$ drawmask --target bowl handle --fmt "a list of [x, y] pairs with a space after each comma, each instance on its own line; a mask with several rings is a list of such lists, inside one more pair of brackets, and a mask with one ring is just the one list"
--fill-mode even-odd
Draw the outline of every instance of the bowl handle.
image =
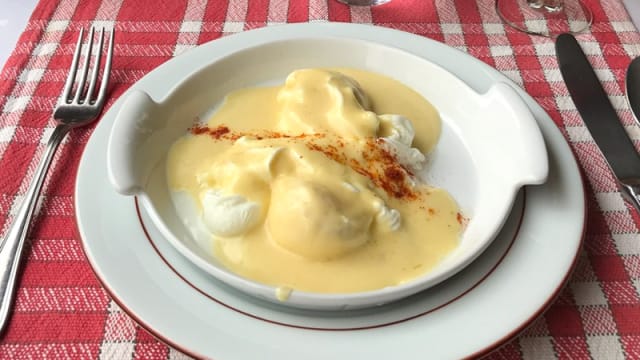
[[500, 107], [512, 110], [510, 116], [506, 116], [500, 117], [504, 127], [518, 133], [513, 136], [523, 142], [513, 147], [518, 150], [511, 154], [513, 162], [509, 164], [521, 177], [519, 183], [515, 186], [541, 184], [546, 181], [548, 174], [548, 157], [544, 140], [540, 129], [537, 122], [528, 106], [512, 86], [505, 83], [499, 82], [492, 86], [485, 95], [491, 102], [502, 103]]
[[126, 195], [135, 195], [142, 192], [151, 168], [148, 163], [143, 157], [140, 150], [157, 126], [154, 122], [161, 107], [147, 93], [137, 90], [133, 90], [124, 101], [116, 116], [108, 141], [107, 150], [107, 163], [109, 180], [117, 192]]

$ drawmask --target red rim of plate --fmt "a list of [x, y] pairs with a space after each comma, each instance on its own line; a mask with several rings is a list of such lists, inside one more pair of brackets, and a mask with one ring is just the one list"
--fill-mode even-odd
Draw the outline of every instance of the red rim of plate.
[[[465, 296], [492, 274], [509, 252], [517, 237], [526, 212], [526, 190], [525, 193], [522, 212], [518, 223], [516, 231], [507, 248], [497, 261], [485, 275], [468, 289], [449, 301], [425, 312], [403, 319], [387, 323], [357, 328], [339, 328], [341, 329], [307, 327], [283, 323], [263, 318], [235, 308], [211, 296], [191, 283], [170, 264], [159, 251], [149, 234], [142, 220], [137, 198], [134, 203], [139, 221], [147, 239], [165, 264], [182, 280], [201, 294], [229, 309], [258, 320], [264, 321], [278, 325], [310, 330], [325, 331], [355, 331], [389, 326], [417, 318], [442, 308]], [[586, 228], [586, 215], [587, 207], [585, 206], [580, 242], [571, 264], [562, 280], [541, 307], [519, 326], [495, 342], [468, 356], [469, 359], [485, 355], [490, 353], [506, 343], [522, 331], [544, 312], [555, 300], [568, 281], [576, 266], [579, 250], [583, 246]], [[76, 232], [82, 241], [82, 249], [96, 277], [114, 302], [129, 316], [143, 328], [157, 339], [175, 349], [195, 358], [205, 358], [205, 357], [174, 342], [155, 329], [141, 318], [136, 315], [134, 311], [127, 307], [124, 301], [116, 296], [114, 292], [96, 269], [86, 249], [86, 243], [83, 239], [79, 230], [77, 212], [76, 215]], [[586, 203], [586, 194], [584, 188], [584, 181], [581, 175], [581, 181], [584, 199]]]

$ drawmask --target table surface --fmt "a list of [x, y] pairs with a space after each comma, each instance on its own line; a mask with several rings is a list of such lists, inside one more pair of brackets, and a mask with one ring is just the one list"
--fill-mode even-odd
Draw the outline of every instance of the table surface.
[[[332, 0], [281, 1], [277, 0], [189, 0], [157, 3], [149, 0], [61, 0], [57, 2], [29, 0], [0, 0], [0, 64], [7, 63], [0, 76], [0, 233], [5, 231], [24, 193], [54, 122], [49, 118], [59, 93], [78, 29], [92, 22], [114, 25], [119, 32], [111, 98], [107, 106], [137, 80], [179, 52], [227, 34], [283, 22], [338, 21], [371, 23], [418, 34], [454, 46], [498, 69], [524, 88], [547, 112], [568, 141], [582, 169], [586, 185], [588, 222], [584, 244], [574, 274], [555, 302], [523, 332], [488, 356], [497, 359], [582, 358], [611, 359], [640, 358], [640, 216], [624, 204], [609, 170], [578, 115], [560, 76], [551, 41], [517, 33], [503, 26], [493, 11], [493, 0], [399, 0], [374, 8], [349, 8]], [[33, 358], [176, 359], [188, 357], [156, 340], [124, 313], [101, 287], [82, 252], [81, 240], [75, 231], [73, 204], [73, 186], [81, 151], [91, 135], [92, 127], [71, 133], [53, 164], [54, 175], [45, 184], [43, 200], [29, 237], [31, 247], [26, 259], [10, 326], [0, 339], [0, 358]], [[629, 61], [640, 54], [640, 36], [620, 0], [584, 0], [596, 13], [591, 31], [579, 37], [635, 145], [640, 148], [640, 129], [624, 99], [624, 74]]]
[[0, 9], [2, 9], [0, 16], [0, 69], [2, 68], [7, 58], [15, 46], [19, 36], [23, 31], [32, 12], [38, 0], [0, 0]]

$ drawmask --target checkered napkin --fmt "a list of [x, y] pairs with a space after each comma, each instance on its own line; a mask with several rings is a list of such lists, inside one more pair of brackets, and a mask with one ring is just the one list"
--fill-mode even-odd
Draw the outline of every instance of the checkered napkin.
[[[640, 357], [640, 217], [624, 205], [613, 178], [581, 120], [562, 81], [551, 41], [507, 30], [494, 11], [494, 0], [392, 0], [389, 4], [373, 8], [345, 6], [334, 0], [194, 0], [183, 1], [117, 0], [42, 0], [35, 10], [14, 51], [0, 75], [0, 226], [3, 234], [22, 199], [53, 126], [51, 114], [63, 85], [79, 28], [97, 24], [115, 26], [118, 32], [112, 78], [112, 95], [107, 107], [133, 83], [162, 63], [192, 47], [230, 33], [287, 22], [330, 21], [370, 23], [415, 33], [456, 47], [502, 71], [536, 99], [561, 129], [576, 155], [586, 178], [588, 213], [585, 245], [572, 278], [551, 307], [521, 334], [488, 356], [495, 359], [586, 358], [615, 359]], [[73, 200], [74, 181], [81, 153], [92, 132], [92, 128], [73, 130], [57, 155], [44, 188], [42, 200], [29, 237], [30, 243], [11, 322], [5, 335], [0, 338], [0, 358], [38, 358], [174, 359], [187, 357], [154, 339], [118, 308], [97, 281], [85, 257], [75, 227]], [[624, 100], [624, 74], [630, 58], [640, 55], [640, 37], [619, 0], [587, 1], [596, 16], [591, 32], [579, 37], [620, 117], [637, 145], [640, 130]]]

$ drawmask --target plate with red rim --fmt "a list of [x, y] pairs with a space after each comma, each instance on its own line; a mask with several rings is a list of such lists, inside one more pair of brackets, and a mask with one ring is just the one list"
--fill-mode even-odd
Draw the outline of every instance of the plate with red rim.
[[[143, 90], [160, 99], [197, 64], [206, 62], [212, 53], [232, 53], [239, 48], [272, 41], [318, 36], [358, 39], [396, 47], [437, 64], [453, 74], [479, 93], [483, 93], [497, 83], [512, 84], [535, 118], [546, 142], [549, 159], [549, 178], [545, 184], [529, 187], [520, 192], [500, 234], [482, 254], [459, 273], [434, 287], [397, 302], [368, 309], [334, 312], [293, 309], [251, 297], [215, 280], [179, 253], [166, 240], [137, 200], [119, 195], [108, 182], [105, 156], [107, 141], [116, 113], [122, 105], [124, 96], [106, 113], [89, 140], [80, 164], [76, 188], [76, 216], [83, 247], [96, 274], [116, 302], [131, 316], [158, 338], [191, 355], [216, 358], [341, 358], [366, 357], [375, 359], [392, 357], [401, 349], [404, 358], [435, 357], [464, 357], [489, 351], [516, 334], [545, 309], [568, 278], [582, 242], [585, 216], [584, 190], [576, 162], [568, 145], [553, 122], [534, 100], [500, 73], [478, 60], [445, 45], [422, 37], [394, 30], [364, 25], [327, 23], [285, 25], [249, 31], [204, 44], [162, 65], [132, 86], [132, 90]], [[544, 262], [546, 271], [535, 271]]]

